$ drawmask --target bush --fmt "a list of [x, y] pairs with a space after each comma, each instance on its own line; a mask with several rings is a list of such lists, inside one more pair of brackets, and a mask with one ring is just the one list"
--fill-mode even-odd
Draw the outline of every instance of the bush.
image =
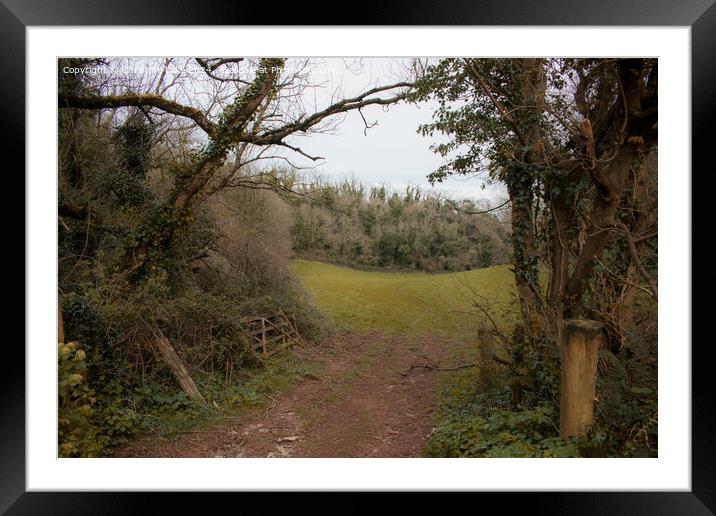
[[[519, 346], [513, 347], [511, 355], [513, 366], [494, 379], [485, 391], [478, 392], [475, 379], [469, 372], [453, 377], [442, 394], [440, 405], [435, 415], [436, 425], [426, 448], [426, 455], [444, 457], [656, 457], [658, 448], [657, 393], [654, 387], [657, 382], [656, 336], [631, 333], [627, 336], [628, 345], [617, 353], [604, 349], [600, 350], [593, 426], [588, 435], [564, 444], [559, 437], [559, 364], [548, 351], [549, 341], [539, 341], [537, 348], [528, 350]], [[520, 382], [523, 392], [520, 406], [514, 409], [510, 385], [516, 381]]]
[[493, 405], [495, 400], [489, 400], [489, 395], [478, 394], [471, 403], [443, 412], [440, 422], [431, 435], [425, 452], [428, 456], [439, 457], [575, 457], [580, 455], [575, 443], [563, 443], [555, 433], [554, 421], [555, 411], [553, 404], [541, 403], [533, 408], [516, 411], [512, 409]]
[[584, 445], [585, 453], [594, 456], [656, 457], [658, 450], [658, 409], [656, 339], [656, 335], [641, 335], [633, 333], [626, 338], [629, 344], [619, 352], [615, 353], [605, 349], [600, 350], [599, 373], [597, 380], [597, 401], [595, 405], [595, 422], [590, 441]]
[[[511, 257], [505, 222], [489, 214], [471, 215], [462, 212], [452, 203], [434, 195], [423, 195], [419, 190], [408, 187], [403, 199], [396, 193], [373, 187], [367, 195], [365, 187], [348, 179], [337, 184], [317, 183], [302, 202], [293, 207], [291, 217], [292, 250], [300, 257], [349, 264], [420, 270], [437, 272], [458, 271], [507, 263]], [[475, 209], [471, 204], [465, 207]]]
[[99, 428], [93, 423], [94, 406], [97, 401], [95, 391], [90, 388], [86, 380], [87, 361], [85, 351], [78, 346], [76, 342], [66, 343], [60, 343], [58, 349], [58, 441], [60, 457], [98, 457], [108, 440], [101, 434]]

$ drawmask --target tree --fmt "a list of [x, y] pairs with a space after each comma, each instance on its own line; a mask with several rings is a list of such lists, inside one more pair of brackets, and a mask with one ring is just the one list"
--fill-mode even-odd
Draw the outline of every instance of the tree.
[[[528, 59], [446, 59], [426, 64], [413, 101], [436, 99], [440, 104], [432, 122], [419, 128], [423, 134], [444, 133], [451, 137], [450, 142], [433, 146], [436, 152], [451, 159], [430, 176], [431, 181], [441, 181], [449, 175], [487, 173], [488, 179], [505, 182], [510, 197], [514, 269], [525, 329], [538, 327], [556, 337], [563, 318], [581, 316], [602, 317], [606, 315], [587, 295], [607, 247], [624, 246], [627, 250], [624, 284], [642, 281], [655, 299], [658, 292], [653, 270], [646, 268], [636, 243], [656, 236], [655, 218], [649, 214], [653, 207], [643, 183], [645, 179], [645, 162], [657, 144], [658, 94], [658, 68], [656, 59]], [[544, 264], [550, 274], [545, 288], [539, 283], [540, 264]]]
[[[243, 58], [197, 59], [184, 61], [181, 66], [169, 59], [164, 60], [156, 74], [145, 73], [133, 82], [115, 74], [108, 74], [104, 82], [88, 89], [70, 72], [77, 68], [77, 62], [59, 61], [60, 85], [58, 104], [61, 109], [110, 110], [133, 108], [154, 123], [154, 118], [169, 115], [173, 117], [163, 134], [173, 128], [189, 136], [197, 129], [204, 133], [194, 139], [200, 143], [198, 150], [187, 157], [185, 165], [176, 177], [171, 192], [166, 201], [149, 220], [145, 236], [129, 254], [135, 258], [134, 268], [141, 269], [149, 255], [170, 244], [178, 228], [191, 217], [192, 204], [198, 199], [229, 187], [262, 188], [285, 192], [291, 192], [291, 179], [284, 180], [275, 173], [244, 174], [247, 165], [262, 159], [277, 158], [267, 153], [268, 149], [283, 148], [313, 160], [321, 158], [309, 155], [287, 141], [290, 136], [325, 129], [324, 123], [337, 115], [372, 105], [387, 106], [405, 99], [412, 85], [407, 81], [371, 88], [357, 95], [332, 102], [328, 107], [309, 113], [298, 100], [304, 90], [311, 86], [306, 61], [289, 70], [284, 58], [262, 58], [252, 66], [240, 66], [248, 61]], [[206, 84], [199, 93], [208, 94], [209, 100], [197, 105], [189, 104], [196, 97], [188, 92], [199, 74], [203, 74]], [[83, 214], [85, 210], [64, 206], [65, 215]], [[98, 67], [113, 64], [106, 59], [94, 62]], [[176, 118], [188, 120], [190, 125], [177, 125]]]
[[[248, 205], [251, 196], [234, 196], [232, 200], [241, 204], [235, 212], [251, 220], [236, 220], [220, 215], [215, 204], [228, 199], [227, 189], [270, 190], [284, 194], [293, 193], [293, 177], [274, 166], [262, 171], [255, 165], [262, 160], [290, 159], [271, 150], [282, 149], [318, 161], [290, 142], [290, 136], [330, 129], [337, 115], [373, 105], [387, 106], [405, 98], [412, 85], [406, 82], [377, 86], [351, 97], [333, 100], [324, 109], [307, 110], [302, 94], [313, 85], [306, 60], [289, 67], [284, 58], [264, 58], [254, 61], [238, 58], [180, 60], [63, 59], [59, 61], [60, 189], [59, 224], [65, 228], [60, 245], [64, 260], [72, 259], [74, 264], [61, 269], [61, 285], [77, 292], [102, 290], [101, 299], [125, 300], [132, 295], [140, 299], [134, 330], [146, 333], [184, 391], [191, 397], [201, 397], [184, 364], [159, 326], [171, 327], [160, 307], [192, 284], [199, 292], [213, 281], [200, 273], [202, 266], [229, 269], [218, 272], [214, 282], [250, 276], [235, 269], [247, 269], [267, 253], [250, 254], [247, 247], [264, 245], [257, 232], [270, 216], [259, 221]], [[237, 249], [238, 242], [222, 236], [221, 231], [228, 228], [234, 237], [241, 224], [252, 225], [253, 242], [244, 241], [247, 251]], [[170, 169], [171, 179], [159, 189], [149, 183], [153, 160], [162, 174]], [[261, 272], [270, 270], [265, 262], [251, 271], [254, 286], [262, 283]], [[241, 345], [243, 336], [233, 332], [232, 344]], [[93, 163], [80, 163], [82, 156], [90, 156]], [[235, 320], [230, 325], [235, 331], [241, 323]], [[77, 230], [83, 223], [82, 242]], [[113, 364], [122, 365], [124, 360], [112, 360]], [[67, 225], [64, 218], [77, 219]], [[103, 301], [86, 305], [106, 305]]]

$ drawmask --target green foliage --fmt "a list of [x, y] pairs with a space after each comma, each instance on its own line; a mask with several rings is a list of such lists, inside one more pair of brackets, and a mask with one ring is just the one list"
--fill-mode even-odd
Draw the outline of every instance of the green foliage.
[[[82, 347], [61, 352], [59, 366], [60, 398], [59, 454], [69, 457], [105, 456], [141, 432], [170, 433], [205, 423], [235, 407], [252, 405], [226, 401], [240, 395], [254, 403], [281, 383], [279, 376], [291, 377], [291, 368], [277, 369], [262, 363], [250, 348], [242, 317], [283, 309], [305, 339], [320, 339], [329, 328], [285, 265], [285, 255], [274, 255], [283, 239], [280, 220], [266, 214], [280, 210], [257, 194], [222, 198], [221, 203], [240, 215], [218, 213], [214, 198], [176, 214], [172, 209], [171, 194], [178, 183], [186, 180], [187, 163], [200, 158], [200, 152], [189, 153], [176, 161], [155, 161], [155, 131], [145, 115], [136, 111], [113, 126], [106, 117], [101, 123], [81, 111], [60, 110], [60, 205], [77, 206], [59, 220], [59, 288], [66, 337]], [[212, 405], [203, 407], [182, 394], [169, 370], [152, 348], [158, 329], [167, 337]], [[226, 224], [233, 219], [241, 220], [242, 227]], [[246, 259], [249, 245], [254, 252]], [[80, 83], [66, 87], [85, 88]]]
[[606, 349], [600, 350], [600, 373], [597, 380], [597, 401], [595, 405], [595, 426], [589, 442], [585, 444], [586, 453], [596, 456], [656, 457], [658, 448], [658, 409], [656, 343], [646, 336], [632, 336], [629, 347], [616, 354]]
[[[246, 315], [283, 309], [305, 338], [321, 338], [326, 327], [316, 309], [310, 307], [301, 290], [286, 289], [277, 297], [236, 298], [228, 291], [211, 293], [195, 287], [186, 289], [172, 296], [172, 289], [166, 286], [166, 274], [156, 274], [130, 291], [107, 289], [86, 289], [84, 297], [74, 292], [66, 294], [63, 306], [66, 333], [85, 343], [80, 365], [83, 380], [79, 387], [88, 390], [74, 393], [65, 415], [68, 431], [60, 434], [68, 456], [97, 456], [108, 453], [138, 433], [147, 432], [170, 433], [191, 427], [218, 415], [215, 409], [207, 411], [178, 391], [175, 381], [164, 364], [155, 361], [151, 343], [153, 336], [144, 320], [156, 319], [186, 364], [192, 368], [194, 379], [207, 400], [238, 407], [236, 396], [243, 392], [247, 408], [258, 402], [267, 391], [276, 388], [282, 373], [288, 379], [294, 371], [284, 364], [283, 369], [261, 363], [250, 348], [240, 319]], [[63, 361], [60, 368], [61, 378], [76, 373], [65, 366], [74, 362]], [[91, 414], [86, 414], [81, 401], [89, 396], [93, 398]]]
[[[64, 457], [103, 456], [140, 432], [174, 433], [264, 403], [266, 396], [309, 371], [306, 365], [280, 356], [266, 363], [252, 354], [241, 317], [282, 308], [305, 338], [320, 340], [329, 328], [326, 321], [287, 268], [288, 223], [284, 232], [276, 199], [256, 192], [209, 197], [176, 213], [173, 199], [196, 176], [191, 173], [208, 164], [218, 167], [236, 145], [236, 134], [252, 122], [244, 109], [260, 90], [275, 96], [275, 80], [267, 76], [284, 64], [282, 59], [262, 59], [255, 80], [225, 108], [208, 143], [200, 148], [181, 148], [180, 158], [155, 160], [156, 134], [149, 114], [140, 110], [108, 115], [63, 109], [59, 115], [59, 281], [66, 334], [74, 343], [59, 346], [59, 454]], [[534, 129], [541, 133], [539, 143], [570, 158], [583, 146], [549, 120], [536, 120], [532, 109], [522, 109], [524, 69], [511, 59], [475, 60], [473, 64], [492, 86], [499, 103], [476, 91], [462, 60], [446, 59], [430, 65], [412, 100], [434, 99], [440, 103], [433, 122], [420, 128], [422, 134], [445, 133], [451, 139], [432, 148], [447, 160], [429, 179], [439, 182], [451, 174], [472, 173], [488, 163], [486, 181], [500, 180], [508, 186], [514, 218], [509, 236], [503, 220], [491, 215], [470, 215], [474, 203], [455, 204], [408, 187], [403, 194], [350, 181], [321, 187], [293, 210], [290, 230], [295, 254], [349, 264], [429, 271], [473, 271], [446, 275], [369, 273], [300, 261], [291, 266], [319, 304], [339, 325], [409, 334], [428, 331], [463, 336], [472, 331], [465, 317], [475, 291], [498, 303], [512, 300], [515, 278], [522, 284], [539, 285], [539, 257], [553, 237], [550, 206], [573, 207], [576, 220], [563, 234], [573, 245], [585, 228], [591, 185], [587, 172], [561, 170], [554, 160], [535, 160], [517, 132]], [[610, 351], [601, 351], [595, 427], [587, 438], [564, 445], [556, 436], [557, 363], [554, 342], [544, 337], [513, 340], [509, 375], [524, 391], [520, 405], [512, 409], [506, 378], [479, 394], [466, 374], [452, 384], [439, 409], [427, 453], [439, 456], [654, 456], [658, 447], [655, 338], [623, 337], [618, 327], [608, 325]], [[613, 66], [606, 62], [566, 59], [548, 73], [547, 95], [552, 115], [571, 120], [589, 116], [595, 125], [609, 113], [610, 100], [616, 93]], [[159, 329], [170, 340], [210, 404], [204, 407], [185, 397], [151, 347]], [[624, 243], [612, 236], [596, 274], [601, 286], [628, 272]], [[573, 70], [587, 86], [590, 113], [568, 112], [572, 103], [560, 96], [568, 78], [565, 71]], [[74, 95], [97, 94], [100, 87], [88, 76], [59, 74], [59, 91]], [[598, 292], [593, 277], [583, 301], [585, 314], [615, 307], [617, 297]], [[296, 176], [271, 172], [260, 186], [291, 187]], [[645, 267], [656, 272], [658, 250], [650, 245], [644, 254]], [[615, 219], [634, 224], [646, 211], [618, 211]], [[61, 60], [60, 67], [100, 64], [101, 60]], [[637, 183], [624, 189], [624, 198], [636, 197]], [[506, 120], [498, 105], [510, 108], [512, 120]], [[611, 147], [602, 145], [596, 155], [611, 155]], [[491, 267], [512, 260], [516, 268]]]
[[[580, 454], [575, 443], [563, 443], [557, 434], [555, 423], [558, 416], [553, 405], [549, 403], [541, 403], [533, 407], [517, 411], [506, 406], [500, 399], [506, 398], [505, 390], [486, 393], [477, 393], [462, 383], [463, 395], [445, 398], [436, 417], [437, 423], [425, 449], [425, 455], [435, 457], [576, 457]], [[473, 396], [465, 396], [468, 391]]]
[[[501, 121], [499, 112], [488, 95], [475, 95], [476, 90], [473, 82], [469, 77], [461, 59], [451, 58], [441, 60], [428, 66], [424, 75], [419, 82], [413, 101], [437, 100], [440, 104], [433, 116], [433, 121], [420, 127], [419, 132], [425, 136], [433, 136], [436, 132], [451, 136], [447, 143], [434, 144], [431, 149], [449, 160], [429, 176], [432, 182], [441, 182], [452, 174], [470, 174], [483, 168], [483, 164], [502, 156], [502, 151], [510, 146], [515, 138], [509, 125]], [[511, 86], [520, 70], [513, 59], [485, 59], [479, 61], [480, 71], [493, 82], [500, 93], [498, 101], [507, 106], [520, 105], [519, 90]], [[494, 174], [502, 160], [493, 163], [492, 173]]]
[[[589, 434], [582, 438], [563, 443], [559, 437], [559, 400], [556, 374], [560, 365], [551, 361], [549, 353], [529, 351], [520, 359], [512, 354], [513, 365], [496, 378], [486, 390], [478, 391], [474, 373], [465, 372], [444, 378], [434, 415], [435, 429], [430, 437], [425, 454], [438, 457], [656, 457], [658, 448], [657, 404], [656, 379], [655, 347], [646, 338], [632, 337], [632, 346], [617, 354], [604, 349], [600, 350], [599, 367], [597, 378], [594, 424]], [[510, 383], [519, 380], [524, 390], [521, 404], [517, 409], [512, 406]]]
[[224, 109], [219, 117], [216, 133], [204, 148], [197, 158], [198, 163], [220, 162], [227, 156], [232, 146], [236, 144], [236, 138], [255, 114], [255, 109], [249, 110], [249, 114], [245, 113], [247, 106], [258, 97], [260, 93], [266, 86], [266, 82], [269, 81], [268, 86], [267, 96], [273, 95], [277, 80], [284, 65], [284, 59], [278, 58], [261, 58], [254, 79], [243, 92], [239, 95]]
[[470, 215], [469, 210], [475, 210], [474, 203], [467, 201], [460, 204], [445, 200], [438, 196], [422, 194], [419, 189], [408, 186], [402, 198], [397, 192], [388, 192], [385, 187], [373, 187], [367, 196], [365, 186], [354, 181], [346, 180], [337, 184], [315, 184], [308, 201], [297, 205], [293, 211], [291, 230], [293, 250], [299, 257], [324, 260], [351, 265], [430, 271], [461, 271], [507, 263], [510, 256], [506, 225], [498, 218], [490, 214]]
[[316, 214], [298, 212], [295, 216], [291, 228], [291, 233], [294, 251], [300, 254], [319, 251], [330, 248], [325, 227], [325, 220]]
[[[656, 453], [656, 372], [655, 345], [644, 346], [643, 329], [655, 324], [656, 306], [652, 306], [636, 321], [634, 293], [643, 278], [635, 273], [637, 260], [625, 259], [630, 254], [623, 233], [611, 232], [596, 247], [584, 242], [611, 225], [612, 213], [599, 220], [598, 203], [609, 194], [621, 197], [613, 217], [635, 234], [647, 235], [638, 252], [649, 275], [655, 278], [657, 266], [657, 239], [649, 239], [649, 231], [656, 232], [656, 164], [654, 160], [655, 118], [647, 123], [654, 131], [641, 142], [630, 164], [624, 190], [611, 188], [596, 180], [595, 169], [606, 175], [619, 173], [608, 165], [616, 155], [636, 150], [624, 144], [625, 134], [642, 131], [642, 123], [624, 111], [630, 102], [652, 106], [649, 111], [656, 114], [656, 63], [649, 59], [446, 59], [429, 61], [411, 100], [418, 102], [427, 100], [438, 101], [432, 121], [418, 128], [423, 136], [444, 135], [449, 139], [432, 147], [446, 162], [428, 177], [437, 183], [452, 175], [481, 174], [486, 182], [499, 181], [507, 187], [511, 203], [511, 232], [512, 256], [524, 328], [530, 327], [529, 335], [514, 335], [510, 347], [509, 381], [515, 388], [515, 401], [521, 395], [519, 418], [530, 417], [540, 406], [557, 406], [559, 367], [555, 337], [559, 332], [554, 322], [579, 317], [600, 320], [605, 328], [606, 346], [600, 359], [595, 426], [591, 434], [578, 443], [580, 454], [591, 456], [651, 456]], [[482, 416], [442, 427], [444, 433], [463, 431], [473, 433], [464, 441], [487, 440], [488, 447], [471, 451], [478, 454], [501, 444], [489, 437], [502, 428], [490, 426], [490, 417]], [[510, 415], [504, 428], [518, 428], [521, 423]], [[532, 332], [532, 317], [537, 313], [542, 325]], [[499, 405], [490, 407], [491, 417], [504, 409]], [[550, 281], [540, 282], [541, 272], [546, 269]], [[533, 439], [526, 433], [519, 446]], [[580, 120], [581, 127], [569, 126]]]
[[272, 360], [239, 369], [236, 375], [229, 379], [222, 373], [217, 372], [198, 375], [194, 380], [208, 403], [204, 406], [188, 398], [184, 393], [155, 382], [146, 383], [135, 389], [132, 396], [137, 407], [141, 407], [141, 423], [136, 432], [149, 433], [171, 437], [193, 428], [210, 426], [226, 417], [244, 413], [249, 410], [265, 406], [269, 395], [283, 391], [294, 381], [298, 380], [309, 374], [315, 374], [311, 365], [286, 354], [278, 354]]
[[[150, 360], [150, 355], [141, 352], [131, 343], [130, 338], [141, 338], [141, 332], [137, 334], [138, 319], [149, 312], [141, 301], [143, 292], [129, 298], [125, 304], [115, 299], [102, 303], [96, 292], [91, 290], [89, 299], [70, 292], [66, 297], [63, 309], [66, 326], [66, 334], [75, 336], [83, 342], [83, 386], [87, 389], [92, 402], [92, 412], [83, 409], [84, 419], [71, 418], [69, 426], [74, 434], [81, 430], [93, 438], [87, 439], [81, 447], [72, 438], [72, 433], [66, 435], [60, 431], [60, 444], [69, 452], [67, 456], [99, 456], [107, 454], [111, 448], [121, 445], [137, 433], [146, 429], [146, 417], [151, 414], [167, 414], [177, 409], [176, 404], [168, 408], [165, 397], [177, 395], [176, 386], [164, 371], [155, 371], [150, 375], [162, 383], [144, 382], [142, 376], [137, 374], [135, 360]], [[68, 373], [62, 351], [60, 357], [60, 386]], [[190, 404], [194, 404], [179, 392], [179, 398]]]
[[132, 116], [120, 127], [115, 132], [115, 136], [118, 142], [119, 165], [132, 176], [138, 176], [139, 179], [144, 180], [148, 171], [150, 163], [152, 145], [153, 129], [151, 125], [139, 114]]
[[506, 410], [497, 410], [487, 420], [477, 416], [467, 421], [458, 421], [437, 428], [426, 448], [426, 455], [437, 457], [475, 457], [514, 458], [579, 457], [579, 451], [573, 443], [563, 443], [559, 437], [545, 438], [542, 432], [549, 432], [551, 421], [548, 411], [552, 410], [551, 405], [544, 404], [536, 409], [517, 412]]
[[95, 457], [99, 455], [107, 441], [92, 421], [95, 409], [96, 398], [94, 390], [89, 387], [86, 380], [86, 373], [87, 365], [85, 351], [73, 342], [66, 344], [60, 343], [58, 349], [58, 444], [60, 457]]
[[299, 380], [310, 374], [315, 374], [315, 368], [308, 363], [288, 354], [278, 354], [273, 358], [252, 369], [246, 368], [238, 372], [238, 376], [227, 385], [225, 379], [215, 375], [207, 378], [202, 384], [207, 401], [211, 403], [217, 402], [222, 411], [234, 411], [242, 408], [262, 406], [267, 402], [267, 395], [285, 390], [294, 381]]

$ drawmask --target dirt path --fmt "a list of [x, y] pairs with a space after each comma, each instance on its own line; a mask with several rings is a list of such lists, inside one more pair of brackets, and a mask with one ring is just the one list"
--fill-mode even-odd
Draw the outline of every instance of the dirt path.
[[379, 332], [365, 334], [348, 334], [335, 340], [330, 347], [305, 350], [306, 358], [319, 364], [320, 377], [299, 381], [283, 394], [272, 396], [272, 406], [207, 430], [190, 432], [175, 440], [153, 438], [140, 440], [119, 451], [118, 456], [129, 457], [415, 457], [420, 455], [430, 431], [430, 413], [433, 393], [434, 367], [446, 354], [444, 342], [438, 336], [426, 335], [417, 337], [387, 336]]

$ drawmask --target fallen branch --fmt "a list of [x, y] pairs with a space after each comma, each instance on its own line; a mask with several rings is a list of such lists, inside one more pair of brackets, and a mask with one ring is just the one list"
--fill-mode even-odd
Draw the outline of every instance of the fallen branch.
[[481, 364], [476, 362], [477, 363], [464, 364], [452, 367], [445, 367], [441, 368], [441, 367], [436, 368], [437, 370], [444, 371], [450, 371], [462, 369], [467, 368], [477, 367]]
[[412, 364], [409, 369], [401, 374], [403, 376], [407, 376], [412, 370], [417, 369], [425, 369], [441, 371], [452, 371], [467, 368], [477, 367], [481, 364], [478, 362], [473, 363], [464, 364], [452, 367], [442, 367], [426, 364]]
[[206, 404], [206, 402], [196, 386], [183, 363], [167, 338], [161, 332], [157, 327], [155, 334], [154, 345], [166, 364], [168, 365], [173, 375], [179, 384], [181, 388], [189, 397]]

